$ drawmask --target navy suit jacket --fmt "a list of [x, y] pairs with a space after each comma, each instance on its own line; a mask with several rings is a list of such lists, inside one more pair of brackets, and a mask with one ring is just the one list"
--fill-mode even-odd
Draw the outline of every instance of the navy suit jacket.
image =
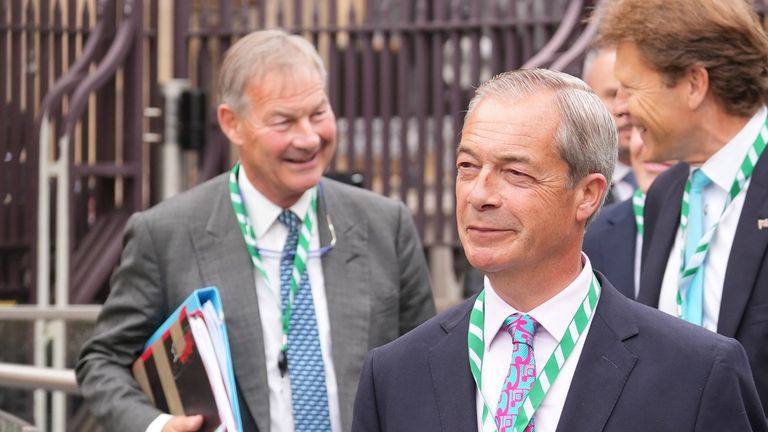
[[632, 198], [629, 199], [606, 207], [601, 210], [599, 215], [588, 227], [584, 238], [583, 249], [590, 260], [592, 267], [604, 274], [609, 281], [623, 294], [629, 298], [635, 299], [634, 269], [635, 265], [635, 253], [637, 232], [632, 203]]
[[[759, 229], [757, 221], [768, 217], [768, 152], [764, 152], [754, 170], [737, 227], [726, 269], [717, 332], [723, 335], [737, 339], [744, 347], [749, 358], [764, 410], [768, 414], [768, 229]], [[664, 273], [678, 227], [684, 186], [689, 173], [689, 165], [680, 164], [668, 170], [657, 178], [650, 189], [646, 200], [644, 217], [645, 229], [643, 249], [639, 301], [657, 308]]]
[[[743, 349], [736, 341], [713, 333], [626, 298], [598, 273], [603, 289], [566, 399], [557, 432], [597, 432], [764, 431], [768, 430]], [[387, 432], [477, 431], [476, 388], [469, 367], [467, 339], [470, 312], [475, 297], [439, 315], [393, 342], [370, 352], [363, 367], [354, 409], [352, 432]]]

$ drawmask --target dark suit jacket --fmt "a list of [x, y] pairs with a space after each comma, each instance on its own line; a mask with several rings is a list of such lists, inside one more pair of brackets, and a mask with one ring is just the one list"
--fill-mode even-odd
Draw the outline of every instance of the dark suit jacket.
[[[737, 339], [744, 347], [751, 364], [757, 387], [765, 412], [768, 412], [768, 229], [758, 229], [757, 220], [768, 217], [768, 151], [762, 155], [755, 168], [738, 223], [726, 270], [717, 330], [720, 334]], [[689, 165], [679, 164], [658, 177], [650, 189], [646, 201], [644, 218], [645, 228], [639, 299], [640, 302], [657, 308], [664, 273], [678, 227], [684, 186], [689, 172]]]
[[635, 253], [637, 232], [633, 209], [632, 198], [603, 208], [598, 217], [587, 228], [583, 244], [583, 250], [589, 258], [593, 268], [603, 273], [620, 292], [629, 298], [635, 299], [634, 267], [635, 263]]
[[[599, 273], [603, 290], [572, 381], [557, 430], [561, 432], [599, 432], [764, 431], [768, 430], [743, 349], [737, 342], [635, 302], [618, 293]], [[468, 432], [477, 431], [476, 388], [470, 371], [467, 343], [469, 316], [475, 297], [436, 317], [394, 342], [373, 350], [364, 365], [356, 400], [352, 431], [357, 432], [422, 432], [443, 431]]]
[[[243, 413], [245, 431], [269, 432], [269, 398], [261, 322], [254, 280], [254, 269], [229, 199], [228, 172], [208, 182], [132, 217], [127, 225], [121, 262], [112, 279], [112, 291], [104, 306], [92, 339], [83, 348], [76, 370], [81, 390], [94, 413], [110, 431], [143, 431], [159, 413], [140, 391], [127, 369], [142, 350], [142, 345], [167, 316], [196, 288], [216, 285], [220, 290], [232, 352], [233, 365]], [[343, 431], [351, 427], [352, 407], [360, 371], [366, 354], [372, 348], [390, 341], [434, 315], [428, 271], [416, 230], [409, 212], [402, 204], [367, 191], [330, 180], [323, 180], [323, 192], [319, 200], [318, 220], [324, 221], [327, 213], [331, 214], [337, 237], [336, 246], [322, 258], [332, 343], [332, 356], [336, 374]], [[322, 244], [329, 244], [328, 224], [319, 225]]]

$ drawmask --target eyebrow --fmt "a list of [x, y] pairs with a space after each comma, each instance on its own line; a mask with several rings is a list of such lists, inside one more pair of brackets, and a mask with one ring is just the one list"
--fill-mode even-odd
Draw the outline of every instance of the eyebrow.
[[[295, 115], [293, 111], [287, 111], [279, 107], [267, 113], [267, 117], [280, 116], [294, 119]], [[324, 106], [328, 106], [329, 104], [327, 97], [324, 97], [321, 101], [312, 108], [311, 112], [313, 113], [319, 109]]]
[[[531, 164], [532, 160], [529, 156], [525, 155], [508, 153], [508, 154], [500, 153], [502, 154], [495, 154], [494, 157], [498, 162], [505, 163], [518, 163]], [[457, 149], [457, 155], [463, 153], [467, 154], [472, 157], [477, 157], [475, 152], [470, 148], [462, 144], [460, 144]]]

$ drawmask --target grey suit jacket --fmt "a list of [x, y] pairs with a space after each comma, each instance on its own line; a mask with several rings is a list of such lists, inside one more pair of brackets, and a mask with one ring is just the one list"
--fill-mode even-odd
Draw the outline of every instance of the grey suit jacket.
[[[261, 323], [254, 281], [254, 270], [229, 199], [227, 173], [148, 210], [132, 216], [126, 229], [122, 259], [112, 278], [112, 290], [98, 321], [93, 337], [83, 347], [76, 370], [81, 390], [91, 409], [109, 431], [143, 431], [160, 412], [152, 406], [132, 379], [129, 367], [142, 350], [143, 343], [173, 310], [196, 288], [215, 285], [220, 291], [231, 345], [236, 381], [241, 401], [244, 431], [270, 431], [269, 399]], [[353, 401], [364, 356], [372, 348], [393, 340], [432, 316], [434, 311], [428, 272], [418, 236], [407, 208], [401, 203], [324, 178], [318, 212], [320, 221], [330, 212], [337, 236], [336, 246], [322, 258], [332, 341], [332, 356], [336, 373], [343, 430], [350, 430]], [[326, 223], [319, 223], [321, 242], [327, 244], [330, 236]]]
[[[768, 431], [744, 350], [735, 340], [721, 336], [630, 300], [620, 294], [601, 274], [596, 273], [603, 289], [570, 386], [556, 432], [675, 432]], [[467, 342], [470, 312], [475, 301], [474, 297], [464, 303], [439, 315], [396, 341], [371, 351], [364, 365], [355, 406], [353, 432], [477, 432], [476, 389], [470, 370]]]

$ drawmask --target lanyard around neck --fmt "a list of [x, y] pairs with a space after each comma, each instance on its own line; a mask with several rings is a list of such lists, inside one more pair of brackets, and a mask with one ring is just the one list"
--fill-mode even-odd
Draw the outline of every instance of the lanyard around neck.
[[679, 228], [682, 232], [681, 263], [678, 280], [678, 288], [676, 299], [678, 317], [682, 318], [682, 297], [687, 291], [693, 278], [703, 265], [707, 257], [711, 242], [726, 212], [731, 206], [736, 196], [743, 190], [746, 183], [750, 178], [759, 159], [765, 149], [768, 138], [768, 118], [748, 151], [740, 166], [735, 178], [732, 183], [722, 211], [717, 222], [707, 230], [699, 241], [693, 254], [686, 263], [685, 256], [685, 248], [687, 232], [686, 228], [689, 214], [689, 204], [688, 199], [691, 187], [691, 176], [689, 175], [684, 189]]
[[[548, 392], [587, 326], [593, 313], [601, 292], [601, 286], [593, 273], [591, 283], [587, 294], [572, 318], [566, 332], [541, 371], [538, 374], [535, 382], [522, 404], [513, 428], [513, 432], [523, 432], [532, 419], [535, 412], [541, 404]], [[477, 297], [470, 315], [468, 338], [468, 345], [470, 369], [480, 395], [483, 399], [482, 426], [482, 432], [499, 432], [491, 409], [482, 393], [482, 372], [484, 352], [484, 346], [485, 288]]]
[[638, 234], [642, 237], [644, 233], [644, 218], [643, 214], [646, 197], [646, 195], [641, 189], [637, 188], [634, 192], [632, 198], [632, 206], [636, 224], [636, 229]]
[[[293, 303], [299, 289], [301, 279], [306, 269], [306, 261], [309, 254], [309, 246], [314, 220], [316, 220], [317, 204], [317, 192], [315, 188], [312, 193], [311, 203], [303, 219], [302, 226], [300, 230], [297, 248], [295, 255], [290, 288], [285, 306], [281, 308], [281, 315], [283, 334], [281, 350], [284, 354], [287, 350], [287, 339], [290, 328], [290, 321]], [[268, 289], [272, 292], [275, 299], [280, 299], [279, 293], [273, 289], [262, 259], [256, 244], [256, 239], [253, 227], [248, 216], [237, 180], [240, 166], [239, 162], [234, 165], [230, 173], [229, 190], [232, 204], [252, 262]]]

